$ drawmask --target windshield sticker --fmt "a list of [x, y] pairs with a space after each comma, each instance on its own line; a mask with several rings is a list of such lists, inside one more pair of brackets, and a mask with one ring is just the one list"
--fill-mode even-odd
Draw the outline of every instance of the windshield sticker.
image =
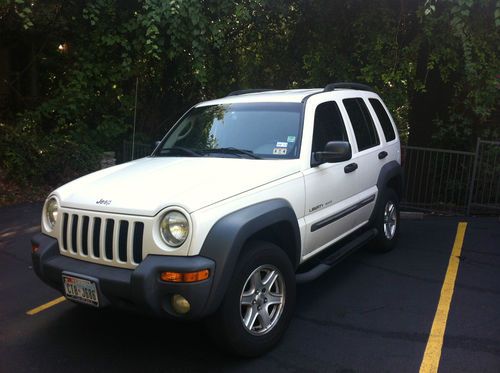
[[286, 155], [287, 153], [287, 149], [285, 148], [274, 148], [273, 151], [273, 155]]
[[288, 147], [288, 143], [286, 142], [277, 142], [276, 145], [277, 148], [286, 148]]
[[292, 143], [294, 143], [296, 139], [296, 137], [294, 136], [288, 136], [287, 141], [287, 142]]

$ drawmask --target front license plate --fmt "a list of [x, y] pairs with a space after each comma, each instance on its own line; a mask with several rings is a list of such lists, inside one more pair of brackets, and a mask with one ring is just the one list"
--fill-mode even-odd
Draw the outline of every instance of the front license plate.
[[71, 276], [67, 275], [63, 275], [63, 281], [65, 292], [67, 298], [78, 302], [94, 306], [99, 308], [99, 301], [96, 283], [93, 281], [81, 278]]

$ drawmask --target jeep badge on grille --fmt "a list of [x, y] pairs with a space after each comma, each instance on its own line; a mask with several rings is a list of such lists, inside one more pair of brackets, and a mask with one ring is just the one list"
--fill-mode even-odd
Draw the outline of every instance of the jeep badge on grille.
[[104, 205], [106, 206], [111, 205], [109, 204], [113, 201], [109, 200], [99, 199], [101, 200], [96, 201], [96, 204], [100, 205]]

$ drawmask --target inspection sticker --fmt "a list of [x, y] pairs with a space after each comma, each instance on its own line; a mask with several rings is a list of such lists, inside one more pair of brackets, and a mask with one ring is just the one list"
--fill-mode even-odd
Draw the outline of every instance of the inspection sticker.
[[286, 155], [287, 153], [287, 149], [285, 148], [274, 148], [273, 151], [273, 155]]
[[288, 147], [288, 143], [286, 142], [277, 142], [276, 145], [276, 147], [281, 148], [286, 148]]
[[296, 137], [294, 136], [288, 136], [287, 141], [287, 142], [292, 143], [294, 143], [296, 139]]

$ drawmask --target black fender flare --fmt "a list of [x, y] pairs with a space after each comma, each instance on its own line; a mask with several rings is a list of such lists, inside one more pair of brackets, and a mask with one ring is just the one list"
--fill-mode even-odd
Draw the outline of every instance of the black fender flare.
[[290, 203], [283, 199], [273, 199], [242, 208], [223, 217], [216, 222], [209, 232], [198, 255], [212, 259], [215, 263], [215, 270], [211, 292], [204, 314], [214, 313], [221, 303], [232, 277], [239, 256], [245, 242], [254, 234], [274, 224], [284, 222], [289, 223], [292, 229], [294, 248], [284, 248], [293, 251], [294, 262], [291, 263], [296, 268], [300, 261], [301, 243], [297, 217]]
[[401, 166], [397, 161], [394, 160], [387, 163], [381, 168], [377, 181], [376, 185], [378, 190], [377, 199], [374, 208], [370, 217], [370, 223], [374, 222], [376, 216], [376, 212], [381, 208], [381, 197], [383, 193], [388, 187], [389, 181], [395, 178], [399, 180], [401, 188], [399, 192], [399, 198], [401, 199], [402, 195], [403, 185], [404, 180], [403, 177], [403, 170]]

